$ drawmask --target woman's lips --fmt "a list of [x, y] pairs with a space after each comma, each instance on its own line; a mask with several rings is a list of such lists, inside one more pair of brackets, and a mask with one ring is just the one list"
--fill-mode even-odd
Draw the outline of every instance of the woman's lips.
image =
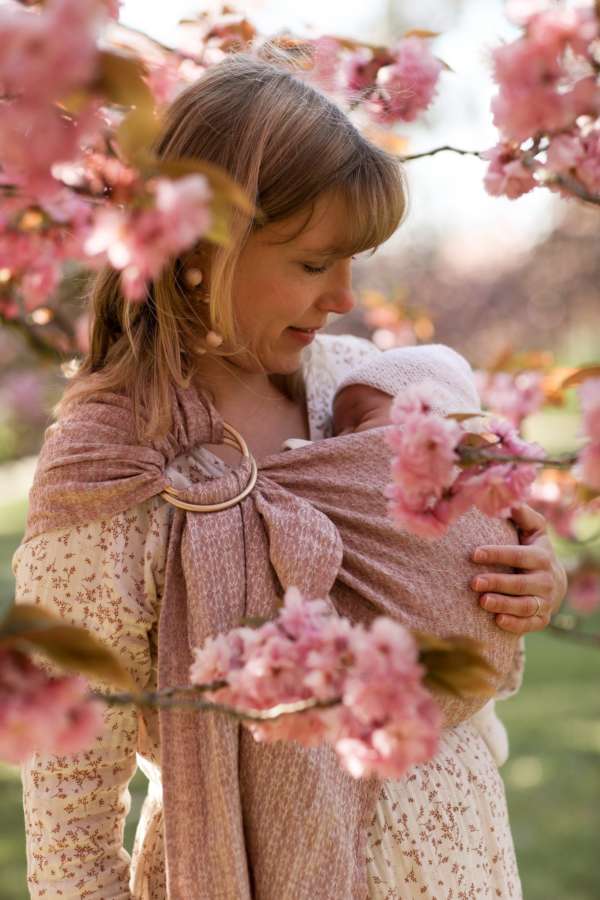
[[286, 329], [295, 339], [304, 344], [309, 344], [314, 338], [316, 333], [316, 329], [303, 329], [291, 326]]

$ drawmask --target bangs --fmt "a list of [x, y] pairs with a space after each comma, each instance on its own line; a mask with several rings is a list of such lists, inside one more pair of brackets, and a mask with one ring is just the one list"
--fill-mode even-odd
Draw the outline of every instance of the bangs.
[[334, 249], [337, 256], [348, 257], [370, 250], [374, 251], [392, 236], [404, 219], [407, 211], [407, 192], [404, 174], [400, 165], [394, 159], [372, 159], [354, 171], [345, 181], [334, 186], [335, 193], [343, 202], [347, 213], [345, 222], [346, 230], [341, 246]]

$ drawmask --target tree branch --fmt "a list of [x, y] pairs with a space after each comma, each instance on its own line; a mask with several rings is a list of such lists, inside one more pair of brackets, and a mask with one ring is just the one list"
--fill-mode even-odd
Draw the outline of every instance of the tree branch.
[[155, 708], [191, 709], [199, 711], [213, 711], [222, 712], [238, 720], [259, 721], [271, 721], [280, 718], [281, 716], [317, 708], [328, 708], [341, 703], [341, 698], [337, 697], [326, 700], [311, 699], [279, 704], [267, 710], [243, 710], [221, 703], [199, 699], [198, 695], [204, 692], [217, 690], [228, 685], [223, 681], [186, 688], [172, 688], [164, 691], [132, 693], [110, 694], [95, 691], [89, 694], [89, 699], [100, 700], [110, 706], [127, 705], [131, 704], [139, 707], [148, 706]]
[[470, 150], [453, 147], [449, 145], [444, 145], [433, 149], [419, 153], [405, 156], [399, 155], [399, 158], [404, 162], [410, 161], [436, 155], [441, 152], [448, 151], [463, 155], [472, 155], [481, 158], [482, 151]]
[[46, 361], [55, 364], [64, 362], [64, 356], [54, 347], [46, 341], [30, 326], [25, 321], [21, 320], [6, 319], [0, 315], [0, 323], [3, 327], [7, 327], [20, 334], [30, 348], [37, 356]]
[[560, 186], [584, 202], [589, 203], [593, 205], [600, 206], [600, 196], [589, 193], [585, 187], [574, 177], [567, 175], [560, 175], [553, 173], [543, 179], [543, 185], [555, 184]]
[[573, 464], [577, 461], [577, 453], [567, 453], [561, 458], [553, 459], [549, 457], [542, 459], [533, 459], [525, 456], [488, 452], [484, 449], [478, 449], [474, 450], [466, 447], [459, 447], [458, 450], [461, 459], [470, 465], [486, 462], [517, 462], [540, 466], [544, 468], [563, 469], [570, 469]]

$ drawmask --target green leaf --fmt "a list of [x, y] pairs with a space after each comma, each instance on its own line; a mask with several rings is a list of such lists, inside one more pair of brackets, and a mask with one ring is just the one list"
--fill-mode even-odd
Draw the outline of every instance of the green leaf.
[[500, 442], [497, 436], [491, 433], [479, 434], [468, 432], [461, 439], [458, 446], [461, 447], [478, 450], [481, 449], [488, 449]]
[[132, 110], [121, 122], [116, 130], [115, 135], [122, 154], [128, 162], [143, 169], [153, 165], [153, 158], [149, 148], [159, 133], [161, 126], [161, 121], [152, 107], [142, 106]]
[[94, 91], [101, 94], [108, 101], [117, 105], [140, 108], [145, 107], [152, 108], [154, 104], [152, 92], [142, 77], [147, 73], [146, 67], [140, 58], [106, 50], [99, 53], [98, 73], [92, 87]]
[[237, 207], [246, 214], [251, 215], [255, 214], [255, 207], [245, 192], [231, 177], [223, 168], [205, 160], [189, 158], [183, 158], [175, 160], [165, 160], [155, 159], [154, 166], [156, 173], [175, 179], [191, 174], [202, 174], [206, 176], [215, 195], [215, 200], [221, 199]]
[[218, 198], [211, 203], [211, 210], [212, 216], [210, 228], [208, 229], [203, 237], [216, 244], [224, 245], [228, 245], [230, 240], [231, 206]]
[[418, 632], [413, 633], [419, 647], [419, 660], [426, 670], [425, 686], [461, 697], [466, 696], [492, 696], [494, 692], [492, 677], [496, 674], [494, 667], [486, 661], [481, 652], [481, 645], [473, 639], [462, 636], [443, 639]]
[[476, 417], [484, 417], [485, 413], [480, 410], [479, 411], [450, 413], [445, 416], [446, 419], [454, 420], [455, 421], [460, 422]]
[[17, 604], [12, 607], [9, 613], [0, 624], [0, 646], [13, 646], [38, 651], [46, 658], [64, 668], [107, 682], [124, 689], [135, 691], [136, 687], [131, 676], [109, 649], [83, 628], [66, 624], [59, 618], [48, 611], [32, 604]]
[[560, 389], [566, 389], [578, 385], [582, 383], [589, 378], [594, 377], [600, 377], [600, 364], [593, 364], [580, 367], [561, 382]]
[[263, 617], [253, 616], [249, 616], [247, 617], [242, 617], [239, 621], [239, 626], [243, 626], [253, 628], [258, 628], [262, 626], [271, 620]]
[[413, 37], [417, 37], [423, 39], [434, 38], [440, 36], [441, 32], [436, 32], [426, 29], [414, 28], [404, 33], [403, 38]]

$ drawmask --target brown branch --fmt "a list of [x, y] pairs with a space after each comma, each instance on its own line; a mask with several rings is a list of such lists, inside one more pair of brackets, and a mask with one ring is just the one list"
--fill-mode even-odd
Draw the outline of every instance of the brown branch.
[[286, 715], [317, 708], [327, 708], [341, 703], [341, 698], [337, 697], [326, 700], [311, 699], [279, 704], [267, 710], [243, 710], [224, 704], [199, 699], [198, 694], [227, 686], [226, 682], [220, 681], [209, 684], [185, 688], [175, 688], [154, 692], [108, 694], [93, 691], [89, 695], [89, 699], [100, 700], [110, 706], [133, 705], [140, 707], [149, 706], [155, 708], [191, 709], [199, 711], [213, 711], [222, 712], [238, 720], [259, 721], [271, 721]]
[[482, 153], [483, 151], [470, 150], [453, 147], [449, 145], [444, 145], [433, 149], [419, 153], [405, 156], [399, 155], [399, 157], [403, 162], [410, 161], [436, 155], [441, 152], [448, 151], [463, 155], [472, 155], [481, 158]]
[[537, 465], [543, 468], [564, 469], [569, 469], [577, 460], [577, 453], [572, 453], [565, 454], [561, 459], [553, 459], [549, 457], [542, 459], [532, 459], [525, 456], [488, 452], [484, 449], [473, 450], [465, 447], [458, 447], [459, 456], [469, 465], [487, 462], [519, 462], [533, 465]]
[[585, 187], [574, 177], [567, 175], [560, 175], [553, 173], [545, 178], [541, 183], [545, 185], [552, 184], [556, 184], [563, 187], [569, 192], [584, 202], [594, 205], [600, 206], [600, 196], [589, 193]]
[[0, 324], [5, 327], [9, 328], [16, 332], [22, 337], [33, 352], [44, 361], [55, 364], [64, 362], [64, 355], [40, 336], [26, 321], [19, 320], [6, 319], [0, 315]]

